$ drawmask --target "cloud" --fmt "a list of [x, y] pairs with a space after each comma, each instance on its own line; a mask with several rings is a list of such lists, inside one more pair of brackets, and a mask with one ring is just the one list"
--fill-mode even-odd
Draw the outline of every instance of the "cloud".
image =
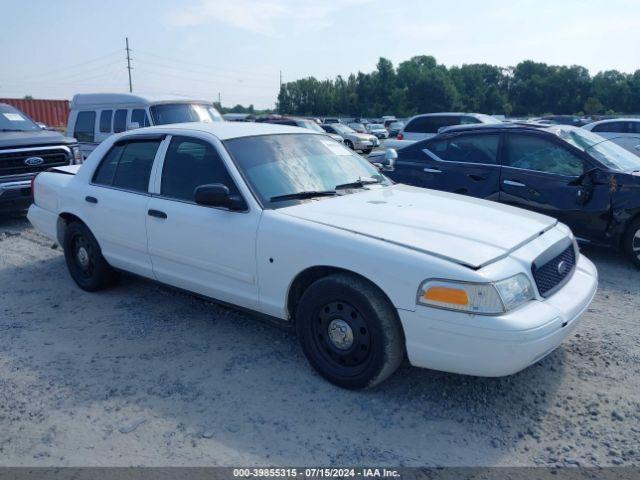
[[319, 30], [331, 26], [336, 14], [347, 8], [366, 4], [372, 0], [327, 0], [323, 3], [297, 0], [200, 0], [199, 4], [173, 12], [168, 16], [168, 20], [171, 25], [184, 27], [220, 23], [256, 34], [272, 36], [284, 36], [283, 32], [296, 34]]

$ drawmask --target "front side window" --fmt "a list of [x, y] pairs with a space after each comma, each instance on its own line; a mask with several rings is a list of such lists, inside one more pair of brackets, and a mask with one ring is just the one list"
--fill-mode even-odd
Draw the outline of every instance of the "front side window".
[[94, 135], [96, 116], [96, 111], [83, 111], [78, 113], [74, 129], [74, 137], [80, 142], [94, 142]]
[[203, 140], [187, 137], [176, 136], [172, 138], [164, 160], [161, 183], [161, 194], [167, 197], [191, 202], [194, 198], [194, 190], [200, 185], [220, 183], [227, 186], [231, 194], [237, 194], [238, 191], [223, 161], [214, 147], [209, 143]]
[[113, 124], [113, 131], [116, 133], [124, 132], [126, 130], [126, 126], [127, 110], [125, 109], [120, 109], [115, 112]]
[[224, 144], [252, 189], [266, 208], [276, 208], [287, 206], [287, 202], [272, 201], [272, 197], [308, 192], [334, 191], [337, 186], [357, 181], [363, 178], [376, 180], [386, 186], [389, 181], [369, 162], [342, 145], [323, 135], [309, 134], [275, 134], [227, 139]]
[[160, 144], [160, 140], [145, 140], [143, 141], [133, 141], [121, 144], [116, 144], [104, 157], [94, 175], [93, 183], [107, 186], [111, 186], [136, 192], [147, 193], [150, 175], [156, 153]]
[[111, 133], [111, 126], [113, 110], [102, 110], [100, 116], [100, 124], [99, 129], [101, 133]]
[[535, 135], [513, 134], [508, 136], [506, 154], [505, 166], [568, 176], [578, 176], [584, 173], [584, 163], [582, 159], [568, 149], [549, 140]]
[[626, 133], [627, 131], [625, 122], [606, 122], [595, 126], [592, 130], [593, 132], [622, 133]]
[[434, 142], [427, 144], [427, 148], [440, 158], [447, 161], [456, 162], [488, 164], [498, 164], [498, 158], [499, 134], [482, 134], [480, 135], [464, 135]]

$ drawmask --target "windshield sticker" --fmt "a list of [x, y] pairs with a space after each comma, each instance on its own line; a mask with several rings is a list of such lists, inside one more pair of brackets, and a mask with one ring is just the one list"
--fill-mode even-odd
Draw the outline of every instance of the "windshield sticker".
[[11, 121], [26, 121], [26, 119], [19, 114], [15, 113], [3, 113], [4, 117]]
[[341, 145], [333, 140], [321, 140], [322, 144], [330, 150], [334, 155], [347, 156], [351, 156], [351, 151]]

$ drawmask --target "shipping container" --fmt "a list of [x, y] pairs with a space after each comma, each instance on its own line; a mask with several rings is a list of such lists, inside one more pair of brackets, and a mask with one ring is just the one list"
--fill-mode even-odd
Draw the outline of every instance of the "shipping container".
[[9, 104], [20, 110], [37, 122], [43, 123], [50, 127], [60, 129], [64, 129], [66, 125], [69, 112], [69, 100], [31, 99], [0, 98], [0, 103], [4, 103]]

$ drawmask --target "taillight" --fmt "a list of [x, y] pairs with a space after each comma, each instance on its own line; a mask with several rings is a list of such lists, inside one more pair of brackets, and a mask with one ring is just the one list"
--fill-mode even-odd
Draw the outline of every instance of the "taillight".
[[397, 135], [397, 140], [403, 140], [404, 138], [403, 134], [400, 131]]

